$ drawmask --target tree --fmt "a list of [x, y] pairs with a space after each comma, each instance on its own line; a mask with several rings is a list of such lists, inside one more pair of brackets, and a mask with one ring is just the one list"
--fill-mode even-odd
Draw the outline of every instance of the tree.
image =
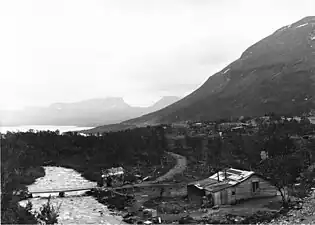
[[298, 177], [303, 168], [303, 159], [298, 155], [287, 155], [285, 156], [281, 155], [271, 158], [267, 159], [260, 163], [256, 169], [255, 168], [256, 172], [262, 175], [266, 178], [277, 188], [280, 193], [282, 198], [282, 203], [284, 207], [288, 206], [289, 199], [287, 194], [286, 189], [292, 186]]

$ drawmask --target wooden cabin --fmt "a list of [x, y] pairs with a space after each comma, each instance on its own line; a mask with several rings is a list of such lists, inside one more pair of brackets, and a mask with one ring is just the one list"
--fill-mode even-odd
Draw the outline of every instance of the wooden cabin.
[[268, 181], [261, 176], [256, 174], [252, 171], [247, 171], [230, 168], [214, 174], [206, 179], [188, 184], [187, 188], [187, 192], [189, 200], [193, 203], [202, 205], [206, 196], [210, 205], [208, 206], [219, 205], [225, 205], [236, 204], [238, 201], [248, 199], [266, 197], [277, 196], [277, 188]]
[[124, 175], [125, 173], [123, 168], [122, 167], [118, 167], [116, 168], [112, 168], [104, 170], [102, 170], [102, 173], [103, 185], [113, 187], [115, 187], [123, 185], [124, 181]]

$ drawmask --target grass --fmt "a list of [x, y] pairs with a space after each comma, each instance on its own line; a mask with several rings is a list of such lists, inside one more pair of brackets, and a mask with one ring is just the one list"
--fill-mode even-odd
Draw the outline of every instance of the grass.
[[143, 205], [148, 208], [153, 208], [157, 209], [158, 212], [166, 214], [177, 214], [183, 212], [187, 210], [197, 209], [197, 207], [189, 203], [189, 201], [185, 198], [187, 197], [165, 197], [159, 198], [161, 197], [157, 197], [149, 200], [144, 203]]

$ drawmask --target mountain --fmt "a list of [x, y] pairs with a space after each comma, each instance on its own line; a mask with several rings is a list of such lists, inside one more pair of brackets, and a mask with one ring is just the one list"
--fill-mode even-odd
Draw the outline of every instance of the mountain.
[[236, 60], [219, 72], [210, 77], [201, 87], [189, 95], [177, 102], [165, 108], [138, 118], [123, 122], [123, 124], [135, 125], [142, 125], [162, 123], [168, 123], [189, 120], [213, 120], [223, 118], [246, 116], [258, 116], [263, 115], [268, 112], [296, 115], [315, 108], [315, 16], [310, 16], [290, 25], [282, 27], [269, 36], [246, 49], [239, 59]]
[[164, 108], [178, 101], [179, 99], [180, 101], [180, 98], [176, 96], [165, 96], [162, 98], [153, 105], [149, 107], [148, 108], [148, 113], [150, 112], [154, 112]]
[[174, 102], [179, 99], [175, 97], [164, 97], [152, 106], [146, 107], [133, 107], [129, 105], [121, 97], [111, 97], [109, 98], [92, 99], [71, 103], [55, 103], [47, 107], [28, 107], [23, 110], [13, 111], [6, 111], [4, 110], [0, 111], [1, 125], [7, 126], [24, 125], [65, 125], [88, 126], [96, 126], [106, 124], [116, 123], [143, 115], [160, 109]]
[[[111, 131], [112, 132], [123, 130], [130, 129], [137, 127], [137, 126], [133, 124], [118, 123], [114, 123], [112, 124], [105, 124], [101, 126], [96, 127], [92, 129], [84, 131], [84, 132], [88, 133], [107, 132]], [[145, 109], [146, 113], [150, 113], [164, 108], [180, 100], [180, 98], [176, 96], [166, 96], [162, 98], [157, 102], [153, 105], [146, 108]]]

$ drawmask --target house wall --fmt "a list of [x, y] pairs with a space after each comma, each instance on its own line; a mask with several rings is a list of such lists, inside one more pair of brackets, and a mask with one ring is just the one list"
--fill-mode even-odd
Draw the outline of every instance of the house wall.
[[[213, 197], [214, 205], [224, 205], [235, 204], [236, 202], [240, 200], [254, 198], [267, 197], [276, 196], [277, 194], [277, 189], [267, 181], [258, 176], [254, 175], [249, 178], [241, 183], [235, 186], [224, 189], [217, 192], [213, 193]], [[258, 180], [259, 184], [259, 188], [254, 194], [252, 191], [252, 182], [253, 182]], [[211, 193], [206, 193], [207, 195]], [[234, 195], [232, 194], [235, 193]]]
[[[266, 197], [276, 196], [277, 194], [277, 189], [267, 181], [260, 177], [255, 175], [252, 175], [251, 177], [246, 180], [235, 186], [235, 201], [239, 200], [251, 198]], [[254, 193], [253, 194], [252, 187], [252, 182], [253, 182], [258, 180], [259, 184], [259, 189]], [[229, 198], [232, 199], [231, 191], [228, 193], [230, 194]]]
[[217, 192], [213, 194], [213, 197], [214, 205], [221, 205], [221, 192]]
[[192, 203], [200, 205], [202, 204], [202, 197], [205, 196], [205, 190], [201, 189], [198, 188], [193, 185], [188, 185], [187, 188], [187, 192], [189, 201]]

